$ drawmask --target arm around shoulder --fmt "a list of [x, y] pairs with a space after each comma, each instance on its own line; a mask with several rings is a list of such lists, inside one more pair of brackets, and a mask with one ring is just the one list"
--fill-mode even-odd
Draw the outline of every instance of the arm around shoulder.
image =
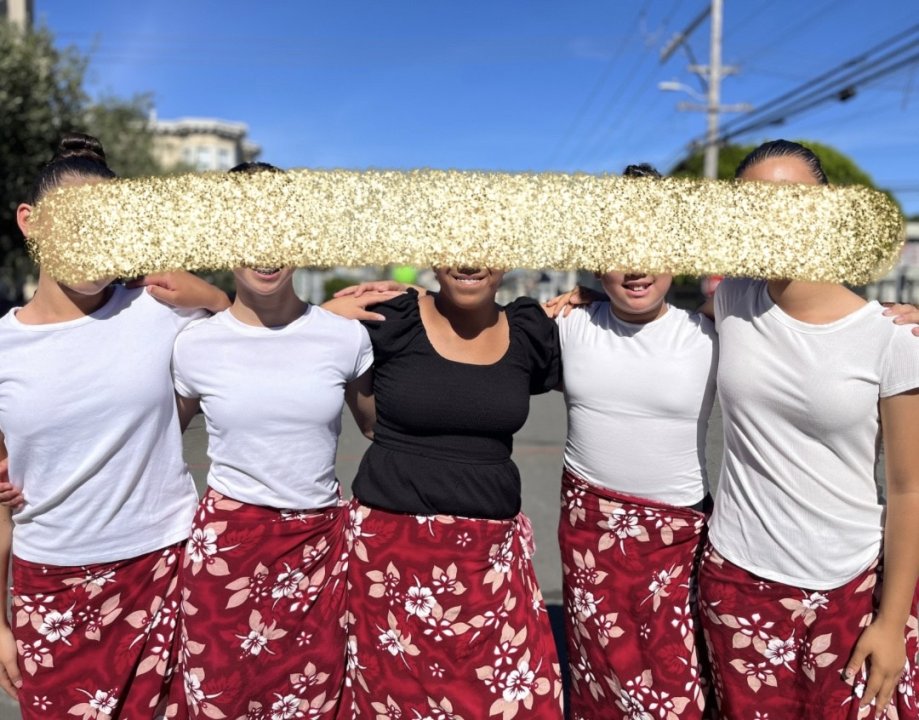
[[215, 314], [230, 307], [231, 303], [226, 293], [202, 279], [186, 271], [165, 272], [146, 276], [128, 284], [134, 287], [145, 286], [150, 294], [158, 300], [174, 307], [189, 309], [203, 309]]
[[385, 316], [377, 312], [370, 311], [367, 307], [384, 302], [403, 293], [399, 291], [365, 291], [359, 294], [337, 294], [331, 299], [324, 302], [321, 306], [324, 309], [343, 317], [362, 321], [381, 322], [386, 320]]

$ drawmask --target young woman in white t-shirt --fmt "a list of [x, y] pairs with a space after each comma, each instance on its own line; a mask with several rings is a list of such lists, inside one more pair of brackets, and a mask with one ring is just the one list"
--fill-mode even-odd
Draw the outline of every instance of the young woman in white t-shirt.
[[[706, 654], [696, 646], [699, 626], [695, 603], [696, 573], [705, 531], [708, 496], [705, 456], [706, 432], [714, 398], [717, 346], [713, 324], [707, 317], [671, 306], [665, 301], [672, 276], [610, 272], [599, 277], [606, 295], [586, 308], [558, 316], [568, 422], [564, 461], [559, 539], [562, 558], [565, 625], [571, 683], [569, 712], [573, 720], [603, 717], [628, 718], [666, 708], [670, 718], [703, 718], [707, 683], [699, 662]], [[648, 165], [626, 167], [625, 175], [651, 182], [660, 175]]]
[[[155, 295], [186, 306], [219, 309], [229, 303], [224, 293], [185, 273], [161, 280], [151, 292], [111, 284], [110, 279], [64, 286], [40, 270], [37, 293], [23, 308], [14, 308], [0, 320], [0, 460], [8, 456], [9, 476], [19, 496], [15, 513], [0, 508], [0, 601], [6, 609], [8, 572], [12, 553], [12, 629], [4, 612], [0, 614], [0, 686], [19, 701], [23, 718], [89, 716], [125, 717], [184, 716], [184, 700], [179, 682], [171, 686], [177, 658], [180, 555], [196, 505], [196, 493], [182, 457], [180, 434], [169, 369], [172, 345], [179, 330], [201, 312], [179, 311], [160, 302]], [[97, 139], [76, 133], [64, 136], [53, 160], [38, 173], [29, 202], [17, 207], [18, 225], [27, 236], [31, 206], [56, 187], [114, 178]]]
[[[300, 301], [293, 289], [293, 268], [259, 267], [235, 269], [236, 297], [230, 309], [185, 329], [175, 341], [173, 370], [183, 428], [198, 409], [203, 409], [209, 440], [210, 467], [207, 490], [196, 514], [183, 566], [183, 641], [184, 681], [192, 717], [271, 717], [352, 718], [351, 699], [343, 693], [346, 656], [346, 507], [341, 503], [335, 461], [343, 405], [346, 401], [362, 429], [369, 433], [373, 423], [372, 374], [373, 355], [368, 333], [360, 323]], [[231, 170], [238, 173], [280, 172], [265, 163], [248, 163]], [[363, 301], [376, 302], [390, 296], [374, 294]]]
[[[715, 309], [720, 345], [718, 389], [724, 420], [725, 456], [699, 582], [704, 624], [722, 716], [733, 718], [918, 718], [916, 594], [919, 563], [919, 346], [909, 330], [884, 318], [877, 303], [867, 302], [843, 286], [782, 280], [727, 280], [716, 289]], [[795, 143], [777, 141], [760, 146], [741, 163], [736, 174], [743, 181], [825, 184], [827, 179], [814, 153]], [[879, 438], [883, 440], [887, 487], [877, 487], [875, 473]]]

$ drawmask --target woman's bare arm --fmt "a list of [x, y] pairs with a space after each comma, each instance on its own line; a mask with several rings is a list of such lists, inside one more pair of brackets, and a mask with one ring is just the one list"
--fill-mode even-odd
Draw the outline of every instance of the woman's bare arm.
[[369, 439], [373, 439], [373, 428], [376, 421], [375, 404], [373, 393], [373, 370], [372, 368], [345, 386], [345, 399], [352, 414], [361, 432]]
[[180, 424], [181, 431], [184, 433], [193, 417], [196, 415], [200, 408], [200, 400], [197, 398], [187, 398], [176, 393], [176, 401]]
[[[16, 644], [9, 623], [7, 612], [9, 593], [8, 582], [11, 556], [12, 530], [11, 509], [7, 507], [0, 507], [0, 610], [0, 680], [0, 687], [12, 698], [17, 699], [17, 690], [21, 685]], [[0, 460], [7, 461], [7, 452], [2, 433], [0, 436]]]
[[847, 677], [853, 677], [866, 659], [869, 665], [869, 677], [861, 702], [863, 707], [876, 698], [876, 716], [881, 717], [896, 687], [906, 659], [904, 634], [919, 576], [919, 499], [919, 441], [916, 436], [919, 425], [919, 388], [881, 400], [880, 407], [884, 446], [887, 489], [887, 509], [884, 546], [884, 571], [881, 600], [877, 616], [861, 635], [846, 670]]

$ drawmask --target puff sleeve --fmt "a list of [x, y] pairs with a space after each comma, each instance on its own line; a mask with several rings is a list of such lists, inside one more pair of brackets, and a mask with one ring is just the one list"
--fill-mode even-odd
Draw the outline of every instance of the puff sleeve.
[[550, 391], [562, 381], [562, 372], [559, 334], [557, 324], [547, 316], [539, 304], [531, 298], [519, 298], [505, 307], [511, 331], [521, 342], [530, 367], [530, 394], [540, 394]]
[[418, 304], [419, 298], [416, 290], [411, 289], [391, 299], [386, 302], [371, 306], [372, 310], [384, 316], [386, 321], [363, 321], [368, 332], [373, 349], [374, 364], [379, 367], [386, 363], [389, 359], [405, 350], [409, 345], [423, 330]]

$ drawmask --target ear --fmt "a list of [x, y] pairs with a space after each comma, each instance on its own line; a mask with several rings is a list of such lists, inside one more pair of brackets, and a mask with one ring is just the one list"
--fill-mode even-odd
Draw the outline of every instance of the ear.
[[28, 237], [29, 231], [29, 223], [32, 210], [32, 206], [26, 203], [22, 203], [17, 206], [16, 215], [17, 224], [24, 237]]

